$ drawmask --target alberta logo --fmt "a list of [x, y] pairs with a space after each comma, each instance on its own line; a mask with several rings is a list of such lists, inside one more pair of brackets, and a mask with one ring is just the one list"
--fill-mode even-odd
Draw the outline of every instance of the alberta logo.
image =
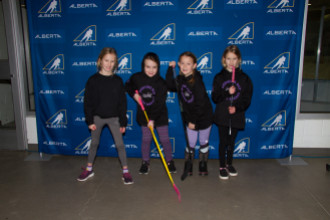
[[90, 152], [89, 151], [91, 144], [91, 137], [89, 137], [86, 139], [75, 148], [75, 154], [80, 155], [86, 155]]
[[83, 103], [84, 101], [84, 95], [85, 89], [81, 90], [75, 97], [75, 103]]
[[62, 9], [61, 8], [61, 0], [49, 0], [38, 12], [39, 16], [37, 17], [42, 18], [60, 18], [61, 16]]
[[233, 45], [231, 44], [240, 45], [251, 45], [253, 44], [254, 36], [254, 22], [250, 22], [244, 25], [240, 28], [233, 34], [228, 38], [229, 40], [228, 44]]
[[294, 5], [294, 1], [296, 0], [275, 0], [266, 8], [268, 8], [267, 13], [292, 13], [293, 11]]
[[67, 142], [62, 141], [46, 140], [42, 142], [42, 144], [50, 147], [68, 147], [68, 146]]
[[284, 131], [286, 126], [286, 112], [287, 111], [283, 110], [277, 113], [269, 119], [264, 123], [261, 126], [261, 131]]
[[46, 75], [64, 75], [64, 55], [62, 54], [58, 54], [47, 63], [43, 68], [43, 74]]
[[97, 46], [96, 44], [97, 38], [97, 34], [96, 29], [97, 31], [97, 26], [95, 25], [91, 25], [86, 28], [73, 40], [74, 44], [73, 46], [80, 47], [93, 46]]
[[118, 0], [114, 2], [107, 10], [108, 13], [107, 16], [129, 16], [131, 15], [130, 10], [131, 12], [132, 8], [131, 0]]
[[132, 53], [127, 53], [118, 58], [118, 68], [116, 74], [132, 74]]
[[252, 70], [256, 69], [260, 66], [259, 57], [257, 56], [247, 56], [242, 60], [242, 64], [241, 64], [243, 69], [248, 70]]
[[67, 114], [66, 109], [62, 109], [58, 111], [46, 121], [46, 127], [49, 128], [56, 128], [54, 129], [61, 128], [67, 128]]
[[264, 150], [280, 150], [289, 149], [289, 146], [286, 144], [275, 144], [271, 145], [264, 145], [259, 149]]
[[212, 52], [207, 52], [198, 58], [197, 65], [197, 69], [203, 74], [212, 74], [211, 69], [212, 71], [213, 54]]
[[146, 8], [146, 7], [153, 8], [161, 8], [159, 7], [165, 8], [163, 7], [170, 8], [174, 8], [177, 2], [176, 1], [178, 0], [165, 1], [161, 0], [163, 1], [158, 0], [158, 1], [153, 0], [151, 1], [146, 1], [143, 3], [143, 7]]
[[290, 52], [284, 52], [279, 55], [273, 60], [264, 67], [264, 74], [287, 74], [289, 73], [288, 69], [290, 68]]
[[234, 156], [238, 158], [247, 158], [249, 157], [250, 145], [250, 140], [249, 136], [238, 141], [235, 145], [234, 152]]
[[86, 121], [84, 113], [75, 113], [77, 114], [73, 114], [73, 124], [77, 126], [86, 126]]
[[175, 27], [175, 23], [170, 23], [164, 27], [154, 35], [151, 39], [151, 44], [149, 45], [156, 45], [154, 46], [161, 45], [175, 45], [175, 41], [176, 37], [175, 35], [176, 31]]
[[259, 3], [255, 0], [227, 0], [226, 4], [229, 5], [249, 5], [254, 4], [252, 5], [257, 4]]
[[208, 14], [213, 14], [212, 9], [213, 11], [213, 0], [197, 0], [187, 8], [188, 10], [187, 14], [195, 15]]
[[282, 26], [284, 27], [265, 27], [265, 29], [264, 33], [265, 33], [264, 37], [265, 39], [276, 40], [290, 40], [296, 38], [297, 34], [297, 30], [296, 32], [295, 27], [288, 27]]
[[39, 94], [42, 95], [48, 95], [60, 97], [67, 98], [67, 91], [64, 89], [52, 89], [46, 88], [48, 89], [43, 89], [39, 90]]

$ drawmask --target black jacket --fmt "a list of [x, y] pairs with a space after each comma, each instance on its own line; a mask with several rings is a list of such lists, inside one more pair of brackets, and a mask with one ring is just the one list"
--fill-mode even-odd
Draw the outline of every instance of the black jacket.
[[193, 75], [186, 77], [182, 75], [178, 75], [174, 80], [173, 72], [173, 68], [169, 67], [167, 71], [166, 78], [167, 86], [170, 91], [177, 91], [180, 100], [182, 104], [183, 114], [183, 118], [186, 124], [191, 123], [195, 124], [195, 130], [200, 130], [205, 129], [212, 125], [212, 117], [213, 111], [211, 103], [206, 91], [205, 86], [203, 82], [201, 74], [197, 71], [195, 71], [194, 76], [194, 82], [191, 83], [189, 82]]
[[[245, 112], [250, 105], [253, 91], [253, 87], [252, 82], [248, 75], [244, 73], [241, 69], [237, 68], [235, 71], [235, 83], [233, 84], [231, 81], [232, 73], [224, 69], [214, 77], [213, 84], [212, 95], [212, 101], [216, 104], [216, 108], [214, 114], [214, 122], [219, 126], [229, 126], [229, 119], [231, 119], [231, 124], [232, 128], [240, 129], [244, 129], [245, 125]], [[231, 104], [231, 97], [233, 100], [231, 105], [236, 107], [236, 113], [232, 115], [229, 115], [228, 108]], [[232, 97], [229, 93], [228, 90], [231, 85], [233, 85], [236, 87], [236, 92]]]
[[94, 73], [88, 80], [85, 87], [84, 102], [84, 109], [86, 122], [89, 126], [94, 123], [93, 118], [96, 115], [102, 118], [119, 117], [120, 126], [124, 128], [127, 124], [127, 119], [126, 115], [127, 107], [126, 96], [122, 79], [118, 75], [105, 76], [98, 73]]
[[[125, 88], [128, 94], [133, 97], [137, 89], [142, 99], [142, 101], [150, 121], [153, 120], [156, 126], [161, 126], [168, 125], [168, 112], [166, 104], [167, 94], [167, 89], [165, 81], [158, 73], [152, 77], [147, 76], [144, 72], [139, 72], [132, 75], [129, 80], [125, 84]], [[141, 108], [138, 103], [137, 110], [137, 121], [140, 126], [147, 126], [147, 122], [144, 114]]]

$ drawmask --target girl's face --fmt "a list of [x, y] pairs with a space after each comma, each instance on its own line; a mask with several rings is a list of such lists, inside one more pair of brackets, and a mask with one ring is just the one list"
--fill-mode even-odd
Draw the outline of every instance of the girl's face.
[[106, 54], [101, 60], [100, 67], [101, 65], [101, 71], [100, 69], [101, 74], [108, 75], [109, 75], [113, 74], [113, 70], [116, 63], [116, 56], [113, 54]]
[[229, 72], [233, 72], [232, 71], [233, 66], [234, 68], [238, 67], [239, 60], [238, 59], [237, 55], [232, 52], [228, 52], [225, 57], [224, 60], [225, 58], [225, 67]]
[[148, 77], [152, 77], [155, 76], [158, 71], [158, 67], [157, 63], [152, 60], [148, 59], [147, 58], [144, 62], [144, 71]]
[[193, 58], [189, 56], [182, 56], [178, 64], [180, 68], [180, 72], [186, 77], [192, 74], [193, 74], [195, 67], [196, 69], [197, 64], [195, 63], [194, 62]]

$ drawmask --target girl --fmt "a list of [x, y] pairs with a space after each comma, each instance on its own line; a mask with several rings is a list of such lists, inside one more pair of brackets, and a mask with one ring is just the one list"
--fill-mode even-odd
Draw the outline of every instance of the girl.
[[77, 180], [80, 181], [85, 181], [94, 176], [93, 165], [99, 143], [101, 133], [104, 126], [107, 125], [111, 132], [118, 151], [118, 155], [123, 169], [123, 178], [124, 184], [133, 184], [133, 180], [128, 170], [125, 146], [123, 142], [122, 134], [124, 133], [127, 124], [126, 111], [126, 97], [122, 79], [114, 73], [118, 65], [116, 49], [110, 48], [103, 48], [98, 57], [97, 64], [98, 72], [91, 76], [86, 83], [84, 99], [84, 109], [87, 126], [91, 131], [91, 142], [86, 169], [82, 173]]
[[[150, 146], [152, 139], [152, 134], [148, 127], [156, 128], [162, 145], [164, 150], [165, 158], [167, 162], [170, 173], [175, 173], [176, 169], [172, 157], [172, 147], [169, 139], [168, 130], [168, 113], [166, 104], [167, 92], [167, 88], [165, 80], [159, 74], [160, 62], [157, 54], [149, 52], [145, 55], [142, 61], [142, 71], [138, 73], [133, 74], [126, 83], [125, 86], [127, 93], [138, 103], [140, 99], [141, 99], [145, 107], [145, 109], [149, 117], [149, 123], [147, 123], [145, 116], [139, 105], [137, 107], [137, 121], [142, 129], [142, 142], [141, 146], [142, 156], [142, 164], [139, 173], [142, 174], [148, 174], [150, 163]], [[134, 93], [138, 89], [139, 94]]]
[[181, 178], [183, 181], [187, 174], [192, 175], [192, 167], [194, 156], [195, 148], [199, 134], [199, 141], [200, 145], [199, 154], [199, 175], [208, 175], [207, 164], [209, 149], [208, 145], [212, 122], [212, 116], [213, 112], [211, 103], [206, 91], [201, 74], [196, 70], [197, 64], [197, 59], [193, 53], [189, 52], [184, 52], [179, 57], [178, 65], [180, 69], [180, 74], [174, 79], [173, 73], [175, 66], [175, 61], [170, 62], [166, 77], [168, 88], [172, 91], [178, 92], [178, 96], [182, 105], [183, 111], [183, 119], [186, 126], [186, 133], [188, 141], [188, 145], [185, 150], [185, 165], [184, 172]]
[[[227, 179], [231, 176], [237, 176], [238, 174], [232, 163], [236, 137], [239, 130], [244, 129], [245, 125], [245, 113], [251, 102], [253, 88], [251, 80], [240, 68], [242, 60], [240, 51], [237, 46], [231, 45], [226, 48], [222, 57], [223, 70], [214, 77], [212, 94], [211, 95], [213, 101], [216, 105], [214, 116], [214, 120], [219, 128], [219, 134], [220, 140], [219, 149], [220, 171], [219, 179]], [[232, 76], [233, 68], [235, 68], [235, 78], [232, 82]]]

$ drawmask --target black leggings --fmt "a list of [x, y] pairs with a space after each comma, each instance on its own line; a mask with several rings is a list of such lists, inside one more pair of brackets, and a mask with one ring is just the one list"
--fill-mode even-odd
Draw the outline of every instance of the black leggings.
[[239, 129], [231, 128], [231, 135], [229, 135], [229, 127], [219, 126], [219, 135], [220, 139], [219, 150], [219, 155], [220, 167], [223, 168], [227, 165], [232, 165], [233, 159], [233, 154], [235, 146], [235, 140], [237, 136], [238, 130]]

